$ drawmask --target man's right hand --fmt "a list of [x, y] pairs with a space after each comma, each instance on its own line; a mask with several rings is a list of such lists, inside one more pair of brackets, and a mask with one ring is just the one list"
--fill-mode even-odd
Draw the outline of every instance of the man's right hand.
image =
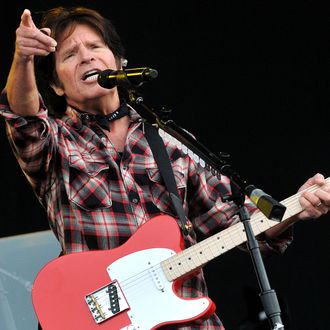
[[16, 41], [15, 54], [16, 60], [32, 60], [34, 55], [47, 56], [50, 52], [54, 52], [57, 44], [55, 40], [49, 36], [51, 32], [49, 28], [44, 28], [40, 31], [35, 25], [32, 18], [31, 13], [28, 9], [25, 9], [22, 14], [21, 18], [21, 22], [19, 26], [16, 31]]

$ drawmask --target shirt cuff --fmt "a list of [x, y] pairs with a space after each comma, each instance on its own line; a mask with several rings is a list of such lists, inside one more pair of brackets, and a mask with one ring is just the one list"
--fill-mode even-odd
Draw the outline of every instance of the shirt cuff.
[[7, 123], [12, 126], [16, 128], [24, 126], [29, 122], [42, 119], [43, 120], [47, 118], [48, 116], [48, 111], [44, 104], [42, 97], [39, 94], [39, 104], [40, 104], [38, 113], [34, 116], [21, 116], [16, 114], [12, 111], [8, 102], [7, 95], [7, 94], [4, 89], [0, 96], [0, 115], [3, 116]]

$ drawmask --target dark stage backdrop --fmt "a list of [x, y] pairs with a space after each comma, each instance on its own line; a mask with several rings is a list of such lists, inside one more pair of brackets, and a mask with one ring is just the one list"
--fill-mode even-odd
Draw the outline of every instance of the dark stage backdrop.
[[[232, 156], [228, 161], [241, 176], [279, 200], [292, 195], [305, 180], [319, 171], [329, 177], [328, 87], [329, 75], [329, 23], [328, 11], [315, 1], [123, 1], [22, 1], [12, 0], [1, 11], [1, 50], [0, 73], [1, 85], [4, 86], [13, 53], [15, 31], [24, 8], [29, 8], [37, 20], [39, 11], [57, 5], [87, 5], [100, 11], [114, 21], [127, 49], [128, 67], [148, 66], [159, 70], [158, 78], [142, 87], [141, 92], [150, 106], [157, 108], [166, 106], [172, 109], [175, 122], [189, 130], [203, 143], [214, 152], [228, 152]], [[329, 329], [329, 284], [330, 216], [323, 216], [320, 220], [301, 223], [295, 226], [295, 241], [283, 256], [266, 259], [265, 263], [271, 285], [277, 292], [282, 308], [286, 329], [296, 330], [300, 329], [323, 330]], [[261, 310], [258, 294], [259, 288], [249, 255], [240, 251], [231, 251], [205, 267], [210, 293], [228, 330], [245, 329], [269, 329], [267, 324], [259, 327], [250, 325]], [[45, 213], [38, 203], [14, 159], [6, 139], [3, 121], [0, 121], [0, 143], [1, 221], [0, 232], [2, 237], [48, 229]]]

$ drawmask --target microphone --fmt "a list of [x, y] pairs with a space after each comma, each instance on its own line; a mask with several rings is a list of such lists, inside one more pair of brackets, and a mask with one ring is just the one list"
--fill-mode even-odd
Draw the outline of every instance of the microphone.
[[154, 79], [158, 77], [158, 72], [154, 69], [146, 67], [139, 68], [134, 68], [122, 70], [117, 70], [117, 71], [109, 69], [102, 71], [98, 76], [98, 84], [104, 88], [110, 89], [118, 85], [122, 86], [126, 86], [132, 84], [138, 87], [143, 84], [143, 83]]
[[268, 219], [277, 221], [281, 221], [283, 217], [286, 210], [286, 207], [277, 201], [269, 195], [260, 189], [259, 189], [252, 185], [250, 185], [246, 187], [247, 196], [248, 195], [249, 196], [251, 200], [257, 207]]

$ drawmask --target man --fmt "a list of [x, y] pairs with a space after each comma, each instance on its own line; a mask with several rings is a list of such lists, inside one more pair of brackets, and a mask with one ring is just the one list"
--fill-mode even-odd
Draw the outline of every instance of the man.
[[[128, 103], [118, 88], [106, 89], [99, 85], [97, 79], [99, 72], [109, 68], [115, 70], [121, 69], [124, 52], [120, 39], [111, 23], [95, 11], [85, 8], [66, 8], [58, 7], [46, 12], [39, 29], [35, 26], [29, 10], [24, 10], [16, 35], [16, 48], [6, 87], [2, 95], [1, 112], [6, 120], [9, 139], [20, 165], [32, 186], [38, 198], [47, 211], [50, 226], [62, 246], [63, 255], [90, 250], [107, 250], [121, 246], [143, 223], [160, 214], [173, 214], [171, 202], [144, 134], [144, 121]], [[168, 152], [182, 203], [192, 227], [188, 236], [184, 237], [186, 248], [196, 243], [195, 229], [206, 235], [229, 227], [238, 222], [236, 205], [232, 202], [223, 203], [221, 197], [230, 193], [230, 180], [223, 175], [220, 180], [204, 169], [180, 149], [172, 140], [165, 137], [164, 141]], [[302, 193], [300, 200], [303, 211], [272, 228], [258, 238], [263, 253], [283, 252], [292, 240], [291, 227], [296, 221], [318, 217], [328, 212], [330, 203], [329, 188], [321, 174], [316, 174], [299, 189], [303, 190], [315, 184], [321, 186], [316, 191]], [[193, 277], [186, 280], [178, 290], [180, 295], [187, 298], [208, 296], [202, 270]], [[185, 327], [178, 325], [177, 329], [224, 329], [217, 315], [212, 313], [207, 320], [193, 320]], [[251, 214], [257, 209], [247, 198], [246, 205]], [[103, 125], [105, 120], [109, 122], [108, 127]], [[54, 113], [50, 117], [49, 110]]]

